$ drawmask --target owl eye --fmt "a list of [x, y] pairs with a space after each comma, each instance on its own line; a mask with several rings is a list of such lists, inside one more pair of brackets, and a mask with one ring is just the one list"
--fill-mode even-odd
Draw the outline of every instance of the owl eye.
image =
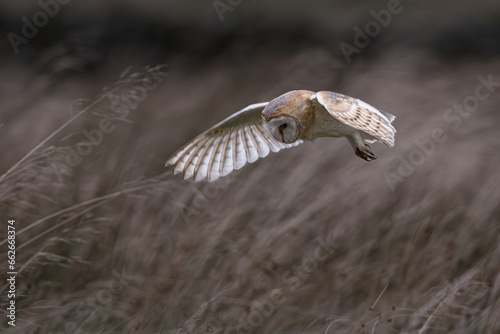
[[279, 133], [281, 136], [281, 141], [284, 142], [285, 142], [284, 133], [284, 129], [288, 128], [287, 127], [287, 123], [285, 123], [281, 124], [278, 128]]

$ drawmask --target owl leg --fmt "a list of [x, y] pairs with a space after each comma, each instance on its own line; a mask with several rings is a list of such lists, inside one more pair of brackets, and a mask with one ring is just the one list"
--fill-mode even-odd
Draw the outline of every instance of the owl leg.
[[363, 139], [359, 133], [356, 133], [351, 136], [347, 136], [347, 138], [353, 148], [356, 155], [361, 158], [367, 161], [369, 161], [373, 160], [377, 158], [375, 154], [371, 151], [371, 149], [369, 145], [365, 143]]

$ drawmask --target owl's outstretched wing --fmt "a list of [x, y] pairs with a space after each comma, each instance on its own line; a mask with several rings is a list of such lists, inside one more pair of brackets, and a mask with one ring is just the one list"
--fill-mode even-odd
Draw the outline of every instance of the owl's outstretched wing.
[[332, 92], [325, 91], [321, 91], [315, 94], [318, 102], [326, 108], [329, 113], [339, 121], [356, 129], [364, 132], [390, 147], [394, 147], [394, 138], [396, 130], [391, 124], [396, 117], [388, 113], [380, 111], [368, 104], [358, 99]]
[[200, 181], [206, 179], [210, 182], [241, 168], [248, 163], [253, 163], [259, 158], [266, 157], [270, 151], [274, 152], [301, 144], [302, 139], [290, 144], [279, 142], [264, 128], [261, 113], [268, 102], [251, 105], [232, 115], [203, 133], [182, 147], [167, 160], [166, 166], [174, 165], [174, 174], [183, 173], [184, 179], [193, 177], [194, 181]]

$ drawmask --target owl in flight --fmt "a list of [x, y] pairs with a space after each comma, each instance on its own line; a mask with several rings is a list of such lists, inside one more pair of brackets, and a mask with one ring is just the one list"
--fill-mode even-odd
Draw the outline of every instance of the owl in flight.
[[174, 165], [174, 174], [182, 173], [185, 179], [193, 177], [194, 181], [207, 180], [211, 182], [261, 158], [266, 157], [270, 151], [275, 152], [301, 144], [305, 140], [312, 140], [318, 137], [346, 137], [358, 157], [369, 161], [377, 158], [368, 144], [379, 141], [393, 148], [396, 130], [391, 124], [396, 117], [386, 112], [380, 111], [361, 100], [337, 93], [326, 91], [315, 92], [304, 90], [297, 90], [285, 93], [269, 102], [253, 104], [237, 112], [193, 139], [181, 148], [167, 160], [166, 166]]

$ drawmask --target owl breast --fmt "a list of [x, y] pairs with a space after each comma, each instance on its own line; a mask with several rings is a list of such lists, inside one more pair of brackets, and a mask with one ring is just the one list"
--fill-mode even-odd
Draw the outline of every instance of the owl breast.
[[322, 106], [318, 104], [315, 104], [314, 109], [314, 120], [311, 125], [309, 130], [306, 134], [303, 139], [312, 140], [318, 137], [342, 137], [353, 133], [359, 131], [339, 121], [335, 118]]

